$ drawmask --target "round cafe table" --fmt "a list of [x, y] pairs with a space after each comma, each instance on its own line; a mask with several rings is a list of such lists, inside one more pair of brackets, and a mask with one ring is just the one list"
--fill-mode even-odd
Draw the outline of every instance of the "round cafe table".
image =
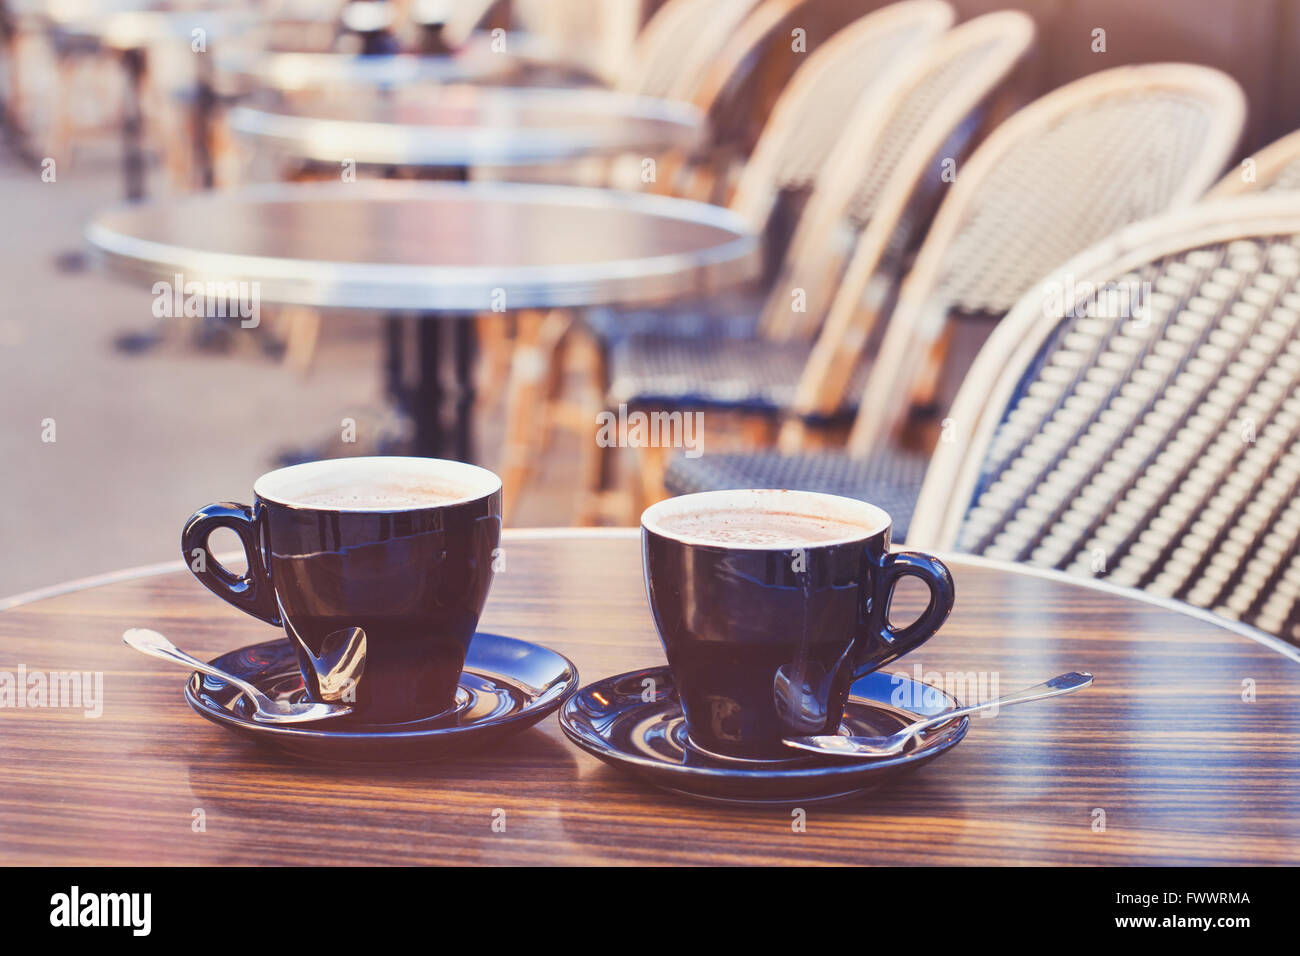
[[[705, 116], [693, 105], [596, 89], [489, 87], [464, 84], [377, 89], [365, 86], [308, 97], [307, 101], [234, 109], [228, 121], [235, 134], [294, 163], [338, 170], [355, 163], [389, 176], [400, 173], [466, 182], [475, 168], [547, 167], [592, 157], [636, 154], [656, 156], [690, 149], [704, 136]], [[399, 315], [388, 315], [385, 323], [387, 391], [402, 404], [404, 391], [394, 372], [402, 368], [407, 322]], [[464, 321], [455, 326], [457, 355], [466, 349], [474, 326]], [[419, 337], [439, 334], [425, 323], [417, 322]], [[467, 457], [467, 445], [458, 442], [455, 454]]]
[[273, 90], [283, 92], [317, 89], [399, 86], [410, 83], [441, 83], [485, 80], [507, 75], [515, 65], [506, 57], [493, 55], [479, 47], [473, 52], [462, 54], [421, 55], [408, 53], [374, 54], [274, 49], [237, 49], [216, 58], [216, 73], [235, 90]]
[[[17, 598], [0, 616], [1, 671], [102, 671], [103, 716], [88, 718], [78, 709], [1, 710], [0, 838], [9, 864], [627, 864], [1300, 864], [1300, 652], [1286, 644], [1257, 642], [1206, 619], [1105, 585], [974, 559], [951, 557], [958, 601], [949, 622], [931, 642], [888, 668], [902, 673], [996, 671], [1003, 694], [1072, 668], [1094, 671], [1095, 686], [1067, 698], [1007, 709], [995, 719], [972, 718], [967, 738], [941, 758], [850, 803], [808, 806], [804, 831], [794, 831], [790, 807], [742, 808], [699, 803], [656, 790], [569, 745], [553, 717], [490, 750], [447, 763], [388, 768], [325, 767], [295, 762], [221, 731], [185, 706], [181, 671], [125, 648], [119, 637], [127, 626], [154, 627], [203, 658], [271, 638], [273, 630], [212, 597], [179, 563], [101, 577]], [[506, 568], [496, 578], [480, 628], [548, 645], [575, 661], [584, 682], [664, 662], [644, 596], [637, 531], [506, 531]], [[191, 829], [198, 809], [204, 812], [205, 832]], [[492, 828], [504, 809], [507, 829]]]
[[[251, 295], [255, 281], [260, 303], [412, 314], [420, 319], [415, 383], [403, 402], [415, 423], [414, 454], [472, 459], [474, 316], [495, 311], [657, 303], [712, 294], [749, 278], [759, 269], [759, 243], [736, 214], [717, 206], [667, 197], [561, 186], [372, 180], [347, 183], [272, 184], [117, 207], [97, 215], [86, 229], [87, 242], [111, 267], [148, 282], [243, 283]], [[455, 374], [454, 394], [447, 395], [441, 382], [442, 328], [449, 328]], [[396, 356], [390, 348], [385, 371], [391, 382]], [[449, 409], [454, 420], [449, 441], [443, 421]]]
[[450, 85], [408, 87], [377, 92], [364, 89], [338, 92], [303, 103], [269, 108], [239, 107], [230, 114], [230, 126], [237, 134], [298, 160], [336, 165], [347, 161], [389, 168], [459, 170], [488, 166], [534, 166], [600, 155], [643, 152], [651, 155], [693, 148], [706, 129], [704, 114], [691, 104], [596, 89]]
[[224, 48], [215, 59], [215, 74], [230, 92], [268, 91], [291, 94], [311, 90], [339, 91], [365, 89], [399, 88], [408, 84], [442, 84], [499, 81], [529, 67], [540, 67], [556, 62], [544, 44], [534, 38], [512, 33], [507, 36], [505, 53], [494, 51], [490, 37], [475, 34], [463, 48], [449, 53], [423, 54], [413, 52], [373, 53], [294, 49], [278, 44], [260, 46], [244, 45]]

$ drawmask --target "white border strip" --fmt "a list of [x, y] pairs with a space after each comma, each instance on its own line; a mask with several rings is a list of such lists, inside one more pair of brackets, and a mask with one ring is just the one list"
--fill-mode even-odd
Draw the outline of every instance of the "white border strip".
[[[939, 551], [936, 555], [948, 563], [998, 570], [1086, 588], [1171, 611], [1251, 640], [1300, 664], [1300, 648], [1246, 624], [1229, 620], [1192, 605], [1099, 580], [1078, 577], [1054, 570], [973, 555]], [[49, 587], [28, 591], [0, 600], [0, 612], [78, 591], [145, 577], [185, 570], [185, 563], [178, 559], [76, 579]], [[638, 540], [640, 535], [639, 527], [557, 527], [509, 529], [503, 531], [503, 540]], [[242, 553], [233, 552], [217, 556], [219, 561], [242, 558]]]

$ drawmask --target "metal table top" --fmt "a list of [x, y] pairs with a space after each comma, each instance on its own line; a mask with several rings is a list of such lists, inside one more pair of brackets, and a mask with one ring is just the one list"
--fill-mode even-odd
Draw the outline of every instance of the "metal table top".
[[352, 90], [396, 87], [412, 83], [436, 84], [498, 81], [527, 67], [554, 62], [547, 46], [532, 38], [513, 34], [507, 37], [505, 52], [496, 52], [489, 37], [473, 36], [460, 51], [445, 55], [421, 55], [414, 53], [374, 54], [293, 48], [280, 44], [250, 42], [218, 51], [214, 60], [215, 72], [227, 85], [244, 90], [264, 89], [285, 92], [320, 89]]
[[305, 106], [241, 107], [231, 112], [230, 125], [239, 134], [299, 159], [332, 163], [351, 161], [366, 164], [413, 167], [461, 167], [539, 164], [627, 152], [659, 153], [674, 148], [691, 148], [704, 133], [705, 116], [693, 105], [596, 89], [457, 86], [398, 88], [381, 95], [366, 91], [346, 91], [313, 100]]
[[759, 244], [740, 217], [723, 208], [686, 200], [606, 190], [524, 184], [399, 181], [360, 181], [352, 183], [274, 184], [115, 207], [96, 216], [85, 233], [92, 250], [113, 267], [142, 279], [193, 282], [258, 282], [261, 302], [332, 308], [460, 314], [501, 309], [647, 304], [714, 292], [752, 277], [760, 267]]
[[398, 86], [409, 83], [449, 83], [491, 79], [508, 74], [517, 66], [509, 58], [474, 51], [453, 55], [422, 55], [410, 54], [368, 55], [357, 53], [238, 49], [219, 54], [215, 61], [218, 74], [231, 79], [233, 85], [248, 89], [270, 89], [286, 91], [336, 87], [345, 88]]

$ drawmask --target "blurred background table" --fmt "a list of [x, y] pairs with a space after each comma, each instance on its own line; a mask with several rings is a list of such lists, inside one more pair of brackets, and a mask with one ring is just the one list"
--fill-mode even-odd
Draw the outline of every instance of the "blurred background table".
[[[86, 229], [87, 241], [112, 267], [146, 280], [258, 284], [259, 302], [325, 309], [350, 309], [418, 315], [421, 319], [414, 383], [403, 403], [414, 421], [414, 454], [470, 459], [475, 315], [510, 311], [661, 302], [708, 294], [749, 278], [758, 267], [758, 244], [738, 216], [724, 209], [685, 200], [610, 191], [521, 184], [361, 181], [353, 183], [276, 184], [200, 194], [175, 201], [128, 205], [99, 214]], [[445, 440], [442, 327], [450, 328], [455, 381], [453, 440]], [[401, 352], [389, 351], [385, 370], [390, 382], [402, 380]]]
[[[696, 803], [655, 790], [569, 745], [553, 717], [495, 749], [448, 763], [400, 767], [330, 768], [297, 763], [227, 734], [188, 710], [180, 670], [142, 657], [119, 641], [128, 626], [155, 627], [204, 658], [271, 637], [272, 630], [210, 596], [179, 562], [35, 593], [0, 615], [0, 647], [31, 671], [102, 670], [105, 702], [98, 720], [71, 709], [7, 709], [0, 755], [8, 769], [0, 835], [10, 864], [524, 864], [1299, 864], [1300, 854], [1300, 668], [1294, 648], [1257, 643], [1199, 617], [1048, 572], [952, 557], [958, 602], [949, 623], [924, 648], [893, 665], [900, 672], [994, 672], [1004, 693], [1072, 668], [1095, 671], [1097, 684], [1074, 697], [1006, 711], [995, 720], [973, 718], [968, 737], [950, 753], [891, 786], [849, 803], [807, 806], [806, 832], [793, 832], [790, 807], [742, 808]], [[497, 576], [480, 628], [555, 647], [578, 665], [583, 682], [664, 662], [644, 596], [637, 531], [506, 531], [507, 572]], [[205, 832], [191, 830], [197, 808], [205, 813]], [[494, 833], [493, 816], [503, 809], [507, 829]]]
[[410, 83], [445, 83], [492, 82], [534, 71], [551, 71], [563, 76], [574, 70], [543, 39], [514, 32], [499, 46], [487, 32], [473, 32], [454, 48], [442, 42], [436, 45], [437, 52], [428, 52], [428, 47], [403, 48], [396, 44], [392, 52], [367, 52], [364, 39], [357, 49], [321, 48], [296, 31], [291, 33], [292, 22], [274, 21], [265, 25], [257, 42], [242, 43], [223, 49], [216, 58], [215, 72], [229, 92], [261, 91], [292, 95], [304, 91], [338, 90], [395, 87]]
[[43, 13], [50, 38], [61, 59], [79, 55], [109, 53], [119, 57], [126, 79], [126, 93], [122, 116], [124, 195], [131, 200], [143, 198], [146, 191], [146, 160], [144, 146], [144, 81], [150, 69], [149, 49], [167, 40], [194, 53], [192, 83], [196, 91], [191, 100], [196, 147], [201, 153], [212, 106], [207, 76], [209, 43], [213, 45], [252, 29], [259, 20], [254, 12], [217, 0], [198, 5], [156, 0], [76, 0], [70, 3], [54, 4]]
[[486, 80], [510, 74], [519, 65], [512, 56], [494, 54], [479, 45], [464, 53], [427, 55], [407, 53], [375, 54], [254, 47], [236, 48], [217, 56], [216, 72], [231, 92], [258, 90], [290, 93], [303, 90], [352, 89], [399, 86], [409, 83], [447, 83]]
[[622, 153], [638, 153], [652, 156], [693, 147], [704, 133], [704, 116], [689, 104], [594, 89], [486, 87], [452, 85], [408, 87], [377, 92], [362, 90], [334, 92], [297, 107], [262, 108], [239, 106], [229, 118], [234, 131], [299, 161], [336, 164], [348, 162], [392, 168], [449, 170], [461, 173], [483, 166], [533, 166]]

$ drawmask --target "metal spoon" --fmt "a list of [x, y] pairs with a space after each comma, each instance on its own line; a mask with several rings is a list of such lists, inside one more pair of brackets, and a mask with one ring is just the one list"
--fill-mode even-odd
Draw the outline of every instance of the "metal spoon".
[[804, 573], [801, 584], [805, 609], [804, 628], [796, 659], [791, 663], [778, 667], [773, 682], [774, 704], [779, 718], [787, 729], [794, 731], [814, 732], [825, 727], [827, 720], [827, 710], [833, 682], [846, 666], [851, 666], [850, 658], [855, 648], [853, 641], [847, 645], [839, 658], [828, 671], [819, 661], [809, 659], [807, 635], [810, 629], [807, 615], [811, 602], [811, 579]]
[[260, 723], [295, 724], [325, 719], [351, 713], [352, 707], [344, 705], [311, 702], [293, 703], [272, 700], [253, 685], [180, 650], [158, 631], [133, 627], [123, 633], [123, 642], [144, 654], [183, 665], [188, 669], [216, 677], [239, 689], [254, 705], [253, 719]]
[[818, 661], [807, 659], [805, 649], [801, 647], [799, 658], [792, 664], [783, 665], [777, 669], [774, 679], [774, 703], [779, 717], [788, 729], [812, 731], [823, 728], [827, 721], [826, 713], [833, 679], [848, 663], [853, 647], [851, 643], [828, 672]]
[[882, 757], [898, 754], [917, 733], [960, 717], [986, 710], [1073, 693], [1093, 683], [1093, 674], [1086, 672], [1069, 672], [1001, 698], [959, 708], [931, 717], [920, 719], [892, 735], [879, 737], [827, 735], [786, 737], [783, 742], [790, 747], [827, 755], [867, 757]]

